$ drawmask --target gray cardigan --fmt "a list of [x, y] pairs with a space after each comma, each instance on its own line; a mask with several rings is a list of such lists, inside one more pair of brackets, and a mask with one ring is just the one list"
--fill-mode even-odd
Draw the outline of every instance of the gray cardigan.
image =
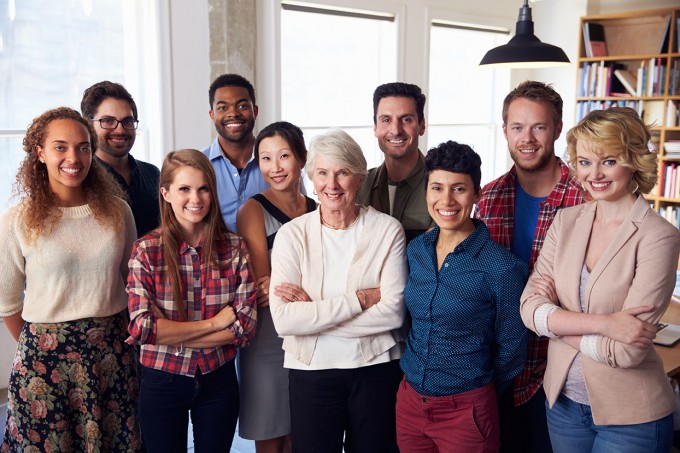
[[[361, 207], [359, 216], [365, 216], [365, 222], [347, 276], [346, 293], [334, 298], [322, 300], [323, 264], [320, 210], [303, 215], [282, 226], [277, 235], [272, 252], [271, 265], [271, 289], [281, 283], [291, 283], [301, 286], [311, 298], [312, 302], [298, 302], [286, 303], [270, 291], [270, 310], [278, 334], [284, 338], [283, 349], [305, 365], [311, 363], [319, 333], [323, 332], [341, 337], [360, 338], [361, 354], [368, 361], [389, 350], [403, 339], [399, 330], [404, 322], [405, 312], [403, 291], [408, 277], [403, 228], [397, 220], [370, 207]], [[356, 295], [356, 290], [380, 287], [382, 300], [364, 312]], [[392, 359], [399, 358], [401, 351], [396, 347], [396, 355]]]

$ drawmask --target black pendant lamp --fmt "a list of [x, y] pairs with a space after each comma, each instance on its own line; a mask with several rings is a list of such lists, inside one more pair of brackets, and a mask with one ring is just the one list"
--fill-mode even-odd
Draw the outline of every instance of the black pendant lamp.
[[535, 68], [559, 66], [571, 63], [564, 51], [559, 47], [543, 43], [534, 35], [534, 26], [531, 9], [528, 5], [528, 0], [524, 0], [524, 5], [520, 8], [518, 20], [516, 24], [516, 35], [506, 44], [489, 50], [480, 62], [480, 66], [499, 66], [513, 68]]

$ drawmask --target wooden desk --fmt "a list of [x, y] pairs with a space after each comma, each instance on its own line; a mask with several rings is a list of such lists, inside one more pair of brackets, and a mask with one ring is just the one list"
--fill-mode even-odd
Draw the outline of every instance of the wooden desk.
[[[664, 369], [669, 377], [679, 377], [680, 371], [680, 342], [678, 342], [673, 346], [667, 347], [669, 346], [654, 345], [655, 348], [662, 360], [664, 365]], [[669, 307], [660, 321], [680, 325], [680, 303], [671, 301]]]

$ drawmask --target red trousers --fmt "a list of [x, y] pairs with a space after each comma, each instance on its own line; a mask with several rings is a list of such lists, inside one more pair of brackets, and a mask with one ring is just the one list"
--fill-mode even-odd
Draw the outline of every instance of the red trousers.
[[499, 448], [499, 425], [497, 401], [493, 384], [488, 384], [480, 388], [455, 395], [436, 397], [424, 396], [415, 391], [403, 378], [397, 394], [396, 413], [397, 440], [401, 453], [412, 453], [497, 452]]

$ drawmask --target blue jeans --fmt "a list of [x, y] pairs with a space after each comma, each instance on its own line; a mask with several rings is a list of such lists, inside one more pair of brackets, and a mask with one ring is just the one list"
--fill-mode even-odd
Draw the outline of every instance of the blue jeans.
[[144, 443], [148, 452], [176, 453], [187, 453], [188, 418], [190, 413], [193, 427], [194, 441], [194, 451], [198, 453], [229, 452], [232, 443], [239, 411], [239, 392], [233, 360], [216, 370], [206, 374], [197, 373], [194, 377], [178, 375], [142, 366], [142, 374], [138, 405], [138, 416]]
[[669, 453], [672, 444], [673, 428], [672, 414], [656, 421], [629, 425], [594, 425], [590, 406], [577, 403], [561, 394], [551, 410], [546, 401], [546, 407], [548, 427], [554, 453], [582, 453], [586, 452], [601, 453], [609, 452], [626, 453]]

